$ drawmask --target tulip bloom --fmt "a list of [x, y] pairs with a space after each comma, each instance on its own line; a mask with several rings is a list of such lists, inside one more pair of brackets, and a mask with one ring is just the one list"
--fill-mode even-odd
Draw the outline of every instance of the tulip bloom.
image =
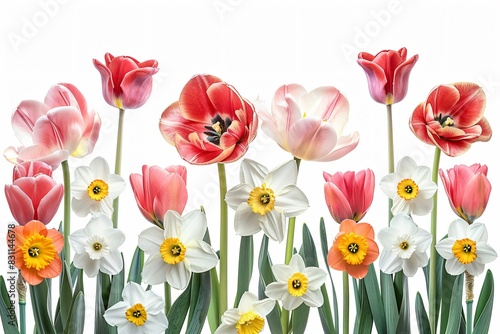
[[258, 119], [252, 104], [241, 96], [232, 86], [211, 75], [196, 75], [188, 81], [182, 90], [179, 100], [171, 105], [162, 113], [159, 125], [160, 131], [167, 142], [176, 147], [181, 157], [189, 163], [199, 165], [215, 163], [232, 162], [242, 157], [248, 149], [249, 144], [256, 136], [258, 125]]
[[[16, 178], [11, 185], [5, 185], [5, 195], [12, 214], [14, 218], [21, 226], [33, 220], [41, 221], [45, 224], [49, 223], [57, 212], [64, 193], [64, 188], [62, 184], [57, 184], [55, 180], [50, 176], [43, 173], [38, 173], [33, 176], [16, 177], [23, 173], [30, 174], [28, 166], [28, 173], [25, 168], [31, 163], [24, 163], [14, 168], [14, 177]], [[39, 162], [30, 164], [32, 167], [39, 166], [41, 171], [48, 172], [50, 167]], [[34, 169], [30, 171], [33, 173]]]
[[485, 107], [486, 97], [484, 92], [477, 84], [464, 82], [445, 85], [440, 85], [434, 88], [425, 101], [418, 105], [411, 116], [409, 124], [412, 131], [420, 140], [428, 144], [436, 146], [447, 155], [452, 157], [460, 155], [466, 152], [474, 142], [481, 141], [485, 142], [490, 140], [492, 133], [491, 127], [483, 115]]
[[14, 157], [19, 163], [34, 160], [46, 162], [54, 169], [63, 161], [68, 159], [70, 155], [79, 158], [86, 156], [92, 152], [99, 135], [101, 121], [97, 113], [92, 110], [88, 110], [86, 100], [78, 89], [71, 84], [61, 83], [51, 87], [43, 102], [32, 100], [26, 100], [22, 101], [12, 116], [12, 124], [15, 134], [24, 146], [17, 149], [12, 147], [7, 149], [4, 155]]
[[144, 165], [142, 169], [143, 175], [134, 173], [130, 175], [130, 183], [139, 209], [144, 217], [149, 221], [163, 228], [163, 218], [168, 210], [173, 210], [182, 214], [186, 204], [188, 195], [186, 185], [186, 168], [183, 166], [170, 166], [164, 169], [157, 166], [151, 166]]
[[15, 236], [15, 266], [20, 269], [23, 277], [26, 282], [31, 285], [37, 285], [41, 283], [44, 278], [52, 278], [56, 277], [61, 273], [62, 267], [62, 263], [58, 254], [63, 249], [64, 243], [63, 236], [55, 229], [48, 230], [43, 223], [34, 220], [29, 222], [24, 226], [18, 226], [14, 228]]
[[471, 224], [482, 215], [488, 202], [491, 190], [491, 184], [487, 177], [488, 169], [486, 165], [474, 164], [470, 166], [457, 165], [453, 168], [446, 171], [440, 169], [439, 173], [451, 206], [454, 212], [461, 218]]
[[379, 248], [374, 240], [375, 234], [372, 226], [367, 223], [357, 223], [353, 220], [347, 219], [340, 224], [339, 231], [336, 237], [333, 245], [328, 252], [327, 261], [330, 267], [336, 270], [345, 271], [351, 276], [359, 279], [364, 278], [367, 274], [369, 269], [369, 265], [373, 263], [377, 258], [379, 254]]
[[270, 115], [263, 106], [258, 106], [257, 111], [263, 122], [262, 130], [277, 143], [280, 147], [294, 156], [303, 160], [322, 161], [330, 161], [337, 160], [353, 150], [359, 142], [359, 134], [356, 132], [342, 137], [342, 132], [348, 120], [349, 108], [348, 102], [344, 95], [334, 87], [319, 87], [308, 93], [305, 88], [297, 84], [283, 85], [275, 92]]
[[52, 176], [52, 168], [45, 163], [38, 161], [28, 161], [23, 163], [15, 165], [13, 172], [13, 182], [22, 177], [33, 177], [39, 174], [44, 174], [50, 177]]
[[361, 52], [358, 56], [358, 63], [364, 70], [368, 80], [370, 94], [373, 100], [379, 103], [390, 105], [402, 101], [407, 94], [409, 77], [411, 71], [418, 59], [418, 54], [407, 59], [407, 51], [405, 47], [397, 51], [391, 50], [384, 50], [378, 53], [374, 56], [365, 52]]
[[325, 197], [328, 208], [334, 220], [339, 224], [345, 219], [351, 219], [357, 222], [361, 220], [365, 215], [372, 203], [374, 194], [375, 180], [374, 174], [372, 170], [368, 169], [355, 173], [351, 171], [344, 173], [338, 172], [332, 175], [325, 172], [323, 174], [326, 182], [324, 186]]
[[115, 57], [109, 53], [105, 53], [105, 65], [93, 58], [93, 64], [100, 73], [102, 81], [102, 91], [105, 101], [110, 105], [122, 109], [135, 109], [140, 107], [149, 99], [152, 89], [152, 76], [158, 72], [158, 62], [155, 60], [148, 60], [144, 62], [140, 62], [133, 58], [128, 56], [121, 56]]

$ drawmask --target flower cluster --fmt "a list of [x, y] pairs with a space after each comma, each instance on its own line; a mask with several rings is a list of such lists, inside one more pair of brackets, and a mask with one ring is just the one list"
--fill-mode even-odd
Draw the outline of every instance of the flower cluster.
[[[325, 208], [330, 212], [335, 233], [327, 235], [323, 217], [320, 222], [321, 249], [326, 268], [320, 268], [315, 242], [307, 223], [302, 224], [302, 244], [294, 246], [296, 218], [308, 211], [311, 203], [298, 182], [301, 161], [328, 162], [337, 160], [354, 151], [360, 140], [359, 132], [344, 133], [351, 109], [345, 95], [334, 86], [322, 86], [309, 91], [299, 84], [281, 85], [275, 92], [269, 112], [264, 101], [246, 99], [232, 85], [210, 74], [193, 75], [181, 90], [179, 98], [160, 113], [157, 130], [189, 165], [218, 166], [220, 211], [219, 238], [212, 238], [216, 225], [208, 219], [203, 208], [183, 213], [189, 200], [187, 167], [179, 164], [165, 167], [143, 164], [141, 173], [133, 172], [126, 179], [120, 175], [124, 110], [141, 108], [151, 96], [154, 75], [159, 71], [157, 60], [139, 61], [129, 56], [105, 55], [105, 64], [92, 60], [101, 77], [103, 99], [120, 112], [114, 173], [105, 158], [99, 156], [70, 173], [70, 157], [81, 158], [90, 155], [97, 144], [101, 123], [99, 115], [88, 107], [82, 93], [72, 84], [60, 83], [50, 88], [43, 102], [23, 100], [12, 114], [12, 127], [22, 146], [5, 148], [4, 157], [14, 164], [12, 183], [5, 185], [5, 196], [15, 222], [12, 232], [13, 265], [20, 270], [19, 288], [20, 308], [25, 306], [24, 284], [29, 284], [37, 333], [82, 332], [85, 312], [83, 279], [95, 279], [95, 333], [103, 333], [114, 327], [118, 333], [162, 333], [166, 331], [200, 333], [206, 321], [214, 334], [258, 334], [268, 326], [272, 333], [305, 333], [310, 308], [317, 308], [324, 333], [338, 333], [340, 325], [330, 308], [339, 309], [330, 270], [343, 272], [343, 331], [349, 332], [349, 283], [352, 278], [356, 303], [356, 319], [374, 323], [379, 333], [410, 332], [408, 280], [421, 269], [427, 280], [428, 313], [418, 293], [416, 305], [421, 332], [436, 334], [440, 303], [458, 305], [465, 277], [468, 334], [473, 326], [487, 329], [492, 316], [489, 294], [493, 295], [493, 280], [488, 270], [473, 321], [472, 310], [474, 276], [482, 275], [487, 264], [495, 260], [498, 254], [488, 243], [487, 225], [478, 221], [486, 209], [492, 186], [487, 176], [488, 166], [477, 163], [468, 166], [460, 164], [448, 169], [439, 168], [439, 153], [452, 157], [465, 154], [475, 142], [488, 142], [493, 132], [484, 115], [486, 95], [478, 85], [466, 81], [434, 87], [425, 100], [417, 105], [409, 119], [409, 129], [418, 139], [436, 148], [433, 168], [419, 164], [410, 156], [402, 156], [394, 169], [393, 131], [389, 129], [389, 172], [379, 176], [372, 170], [323, 172]], [[407, 49], [381, 51], [375, 55], [361, 51], [357, 61], [366, 74], [372, 100], [385, 105], [390, 118], [393, 105], [406, 98], [410, 73], [420, 56], [407, 57]], [[121, 250], [128, 236], [118, 228], [119, 197], [126, 189], [128, 180], [139, 212], [150, 225], [139, 233], [133, 258], [127, 262]], [[291, 157], [272, 169], [244, 156], [258, 132], [259, 128]], [[234, 215], [234, 238], [239, 241], [238, 284], [233, 308], [228, 308], [228, 267], [229, 211]], [[448, 225], [448, 235], [437, 241], [438, 175], [456, 218]], [[388, 219], [368, 216], [378, 186], [389, 202]], [[54, 317], [40, 301], [52, 297], [48, 279], [60, 277], [58, 306]], [[258, 259], [258, 288], [251, 287], [254, 256], [254, 237], [263, 234]], [[239, 162], [239, 183], [228, 188], [224, 166]], [[71, 213], [89, 220], [83, 227], [71, 232]], [[63, 201], [63, 219], [58, 229], [46, 227], [53, 221]], [[459, 320], [465, 312], [454, 305], [443, 317]], [[284, 261], [275, 261], [271, 250], [284, 245]], [[451, 282], [454, 297], [436, 294]], [[431, 213], [430, 229], [415, 220]], [[62, 183], [55, 179], [52, 171], [60, 167], [63, 175]], [[5, 285], [0, 284], [0, 295], [7, 295]], [[162, 286], [165, 298], [153, 291]], [[24, 308], [18, 322], [25, 325]], [[179, 292], [172, 304], [172, 288]], [[375, 264], [380, 268], [378, 285]]]

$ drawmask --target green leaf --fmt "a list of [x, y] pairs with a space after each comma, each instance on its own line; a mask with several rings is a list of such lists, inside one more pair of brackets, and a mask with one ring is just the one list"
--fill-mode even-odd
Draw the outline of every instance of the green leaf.
[[107, 275], [99, 272], [96, 280], [96, 296], [95, 300], [94, 321], [94, 333], [106, 333], [108, 329], [108, 325], [103, 316], [106, 310], [105, 306], [104, 306], [102, 290], [102, 285], [103, 281], [102, 276]]
[[[111, 283], [109, 299], [106, 310], [112, 306], [118, 302], [122, 300], [122, 294], [124, 286], [124, 277], [125, 267], [124, 264], [122, 269], [118, 274], [111, 276]], [[122, 262], [124, 262], [123, 255], [122, 253]]]
[[69, 317], [65, 329], [64, 334], [83, 334], [84, 329], [85, 315], [85, 308], [84, 295], [82, 291], [79, 291], [75, 296], [75, 297], [72, 301], [71, 306], [69, 312]]
[[[323, 217], [320, 220], [320, 238], [323, 258], [329, 276], [332, 290], [333, 307], [334, 317], [335, 322], [331, 319], [332, 317], [330, 305], [324, 305], [317, 310], [320, 312], [320, 318], [322, 322], [323, 328], [327, 333], [327, 329], [331, 331], [331, 333], [338, 334], [338, 330], [337, 325], [339, 322], [339, 315], [338, 310], [337, 297], [335, 288], [329, 265], [327, 259], [329, 249], [328, 247], [326, 231]], [[322, 292], [324, 297], [329, 295], [326, 292], [326, 286], [325, 289], [322, 288]], [[328, 322], [325, 328], [324, 320]], [[325, 313], [324, 317], [321, 316], [321, 313]], [[325, 299], [324, 298], [325, 302], [329, 299]]]
[[464, 278], [464, 274], [459, 274], [456, 279], [453, 286], [452, 295], [450, 302], [451, 306], [449, 312], [448, 320], [445, 333], [448, 334], [454, 334], [458, 332], [460, 327], [461, 318], [463, 310], [462, 305], [463, 283]]
[[242, 295], [249, 290], [250, 281], [252, 276], [254, 259], [253, 258], [254, 251], [253, 236], [252, 235], [248, 236], [241, 236], [238, 268], [238, 272], [237, 291], [234, 303], [235, 309], [238, 305]]
[[440, 313], [441, 318], [440, 320], [441, 324], [440, 329], [440, 333], [443, 334], [446, 332], [447, 325], [449, 317], [450, 308], [452, 301], [451, 302], [452, 297], [454, 284], [457, 276], [448, 274], [445, 268], [443, 266], [441, 269], [442, 273], [441, 274], [441, 288], [438, 287], [441, 292], [441, 309]]
[[[370, 264], [368, 273], [363, 279], [359, 280], [367, 287], [365, 289], [371, 311], [375, 325], [377, 329], [378, 333], [388, 333], [386, 323], [386, 319], [384, 311], [384, 306], [380, 292], [376, 273], [373, 264]], [[365, 292], [360, 290], [363, 295]], [[391, 281], [391, 289], [392, 287], [392, 279]]]
[[[356, 313], [356, 318], [355, 325], [353, 333], [358, 334], [371, 334], [372, 330], [373, 322], [373, 318], [371, 310], [368, 296], [367, 292], [368, 286], [367, 287], [363, 278], [359, 282], [359, 293], [360, 311]], [[378, 332], [381, 333], [387, 333], [385, 332]]]
[[50, 302], [49, 293], [49, 286], [45, 278], [40, 284], [33, 286], [31, 285], [29, 286], [32, 305], [33, 315], [35, 321], [35, 325], [37, 333], [50, 334], [56, 334], [55, 329], [52, 323], [52, 319], [48, 310], [50, 309], [48, 303]]
[[165, 333], [172, 334], [178, 334], [180, 333], [187, 315], [190, 304], [191, 284], [191, 280], [188, 287], [180, 294], [172, 305], [167, 317], [169, 324], [168, 328]]
[[19, 334], [17, 319], [15, 311], [15, 306], [12, 302], [15, 297], [15, 279], [16, 278], [12, 277], [12, 283], [8, 278], [9, 284], [9, 290], [7, 290], [5, 282], [4, 277], [0, 275], [0, 294], [1, 298], [0, 303], [0, 317], [2, 322], [2, 326], [5, 334]]
[[[259, 276], [258, 293], [259, 299], [263, 299], [267, 297], [265, 294], [265, 287], [270, 283], [275, 281], [275, 279], [271, 269], [272, 264], [268, 252], [268, 237], [265, 235], [263, 235], [259, 255], [258, 265], [259, 269]], [[282, 333], [281, 319], [280, 321], [281, 313], [278, 302], [276, 304], [272, 311], [266, 317], [268, 325], [272, 333]]]
[[420, 334], [424, 334], [431, 333], [430, 325], [428, 316], [424, 306], [422, 298], [419, 292], [417, 292], [415, 304], [416, 314], [417, 323], [419, 331]]
[[[192, 281], [194, 277], [195, 278], [193, 283], [191, 287], [191, 294], [190, 317], [186, 331], [187, 333], [198, 334], [202, 331], [207, 315], [210, 302], [211, 291], [210, 290], [211, 287], [210, 282], [210, 272], [204, 272], [200, 273], [193, 274]], [[196, 299], [192, 298], [194, 293], [197, 293]]]
[[303, 224], [302, 232], [303, 244], [302, 244], [304, 256], [303, 257], [306, 267], [314, 266], [315, 267], [319, 267], [318, 262], [315, 244], [312, 236], [307, 225], [308, 224]]
[[220, 325], [219, 312], [219, 284], [217, 272], [215, 267], [210, 270], [211, 288], [211, 295], [210, 304], [207, 317], [208, 319], [210, 329], [212, 333], [215, 332], [216, 328]]
[[474, 320], [474, 327], [473, 332], [474, 334], [489, 333], [489, 329], [492, 315], [494, 295], [494, 281], [493, 276], [491, 270], [488, 270], [485, 277], [478, 300], [475, 313]]
[[392, 334], [396, 333], [397, 326], [398, 322], [398, 308], [396, 295], [392, 278], [392, 275], [383, 273], [384, 272], [380, 271], [380, 276], [381, 296], [386, 319], [385, 319], [388, 331], [387, 333], [391, 333]]
[[311, 307], [307, 306], [304, 302], [298, 307], [292, 311], [292, 323], [293, 333], [296, 334], [301, 334], [305, 333], [305, 332], [307, 325], [310, 308]]
[[128, 282], [132, 281], [138, 284], [141, 284], [142, 280], [142, 276], [141, 275], [144, 263], [144, 252], [137, 246], [134, 252], [134, 253], [130, 266], [127, 281]]
[[[59, 312], [56, 311], [56, 320], [59, 313], [60, 313], [60, 320], [62, 323], [64, 329], [68, 321], [69, 314], [73, 296], [72, 295], [73, 282], [70, 273], [70, 269], [67, 263], [63, 259], [62, 264], [62, 271], [60, 277], [60, 285], [58, 305]], [[84, 317], [84, 313], [80, 316]]]
[[400, 291], [402, 295], [402, 299], [400, 304], [399, 315], [397, 326], [396, 333], [410, 333], [411, 331], [410, 309], [409, 302], [408, 279], [402, 272], [399, 273], [403, 274], [397, 279], [399, 283], [398, 284], [398, 289], [395, 289]]

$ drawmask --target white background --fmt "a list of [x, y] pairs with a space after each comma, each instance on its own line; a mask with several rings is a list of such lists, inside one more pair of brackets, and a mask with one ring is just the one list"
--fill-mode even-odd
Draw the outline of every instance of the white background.
[[[71, 169], [87, 164], [97, 155], [105, 156], [113, 169], [118, 114], [102, 97], [100, 76], [92, 63], [93, 57], [104, 62], [104, 54], [129, 55], [141, 60], [158, 59], [160, 71], [155, 75], [154, 88], [150, 99], [141, 109], [126, 111], [122, 176], [128, 181], [129, 173], [141, 173], [142, 165], [185, 165], [188, 169], [188, 211], [203, 205], [206, 209], [213, 242], [218, 245], [218, 187], [216, 166], [189, 166], [181, 159], [174, 148], [164, 141], [158, 129], [158, 120], [163, 110], [177, 99], [184, 84], [195, 74], [206, 73], [213, 74], [234, 85], [244, 97], [253, 100], [259, 97], [269, 105], [276, 89], [283, 84], [299, 83], [309, 90], [325, 85], [335, 86], [345, 94], [350, 103], [350, 119], [345, 132], [359, 131], [361, 140], [358, 147], [339, 161], [325, 163], [301, 162], [298, 185], [308, 196], [311, 209], [297, 218], [296, 245], [300, 245], [302, 223], [307, 223], [316, 240], [319, 232], [319, 218], [325, 217], [330, 244], [339, 228], [330, 217], [324, 200], [322, 172], [353, 171], [370, 168], [375, 172], [377, 185], [374, 202], [364, 221], [371, 223], [376, 231], [387, 225], [387, 199], [378, 187], [379, 180], [387, 173], [386, 128], [386, 106], [374, 102], [370, 97], [364, 72], [356, 62], [358, 51], [365, 51], [373, 54], [384, 49], [408, 48], [408, 56], [419, 54], [420, 58], [412, 71], [407, 98], [393, 107], [396, 161], [408, 154], [420, 164], [432, 166], [434, 148], [420, 142], [409, 130], [408, 120], [412, 112], [435, 85], [471, 80], [482, 86], [487, 96], [486, 116], [494, 132], [491, 142], [475, 144], [465, 155], [453, 158], [442, 155], [440, 166], [447, 169], [457, 164], [486, 163], [493, 187], [488, 208], [479, 220], [487, 224], [490, 236], [489, 243], [498, 251], [498, 220], [495, 210], [500, 200], [498, 151], [500, 71], [498, 63], [499, 10], [493, 1], [471, 1], [412, 2], [404, 0], [374, 1], [266, 1], [260, 0], [112, 1], [38, 0], [40, 1], [4, 2], [0, 5], [0, 38], [3, 69], [0, 80], [0, 117], [1, 149], [19, 145], [10, 125], [10, 115], [24, 98], [42, 100], [51, 85], [60, 82], [68, 82], [77, 86], [102, 118], [102, 132], [92, 155], [82, 160], [70, 159]], [[127, 233], [127, 242], [122, 248], [126, 261], [130, 261], [139, 233], [149, 226], [137, 209], [129, 184], [121, 196], [119, 227]], [[271, 168], [292, 158], [260, 131], [246, 155]], [[439, 183], [438, 238], [444, 235], [450, 222], [456, 218]], [[230, 233], [230, 276], [229, 306], [234, 299], [239, 236]], [[0, 240], [5, 238], [6, 224], [13, 221], [4, 196], [0, 196], [1, 221]], [[93, 281], [86, 282], [88, 333], [93, 321]], [[423, 276], [420, 270], [410, 281], [413, 308], [416, 290], [424, 294]], [[226, 166], [229, 188], [238, 183], [239, 161]], [[271, 243], [270, 253], [275, 263], [283, 262], [284, 243]], [[12, 165], [4, 160], [0, 165], [1, 180], [6, 184], [11, 182]], [[312, 310], [308, 328], [321, 330], [316, 310]], [[429, 230], [430, 216], [416, 217], [418, 225]], [[500, 266], [498, 260], [487, 266], [499, 280]], [[88, 219], [72, 220], [72, 230], [83, 228]], [[341, 273], [332, 271], [339, 295], [341, 295]], [[49, 227], [56, 227], [63, 216], [61, 209]], [[480, 292], [483, 276], [476, 279], [476, 296]], [[5, 243], [0, 243], [1, 256], [7, 257]], [[258, 250], [261, 238], [260, 233], [254, 240]], [[6, 260], [0, 266], [3, 276], [6, 271]], [[53, 176], [62, 182], [59, 168]], [[416, 320], [412, 318], [412, 327], [416, 333]]]

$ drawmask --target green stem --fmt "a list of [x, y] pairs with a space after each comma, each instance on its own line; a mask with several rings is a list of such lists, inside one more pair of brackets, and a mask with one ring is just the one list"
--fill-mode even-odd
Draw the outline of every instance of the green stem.
[[70, 224], [71, 212], [71, 195], [70, 174], [68, 160], [64, 160], [61, 164], [63, 174], [64, 190], [64, 207], [63, 228], [63, 232], [64, 244], [63, 248], [64, 260], [68, 265], [69, 269], [71, 262], [71, 256], [69, 239], [71, 222]]
[[219, 305], [219, 320], [227, 309], [228, 305], [227, 277], [228, 271], [227, 272], [228, 261], [227, 257], [228, 253], [228, 211], [227, 204], [225, 201], [225, 196], [227, 192], [227, 185], [225, 167], [224, 163], [218, 163], [218, 168], [220, 192], [220, 265], [220, 282]]
[[471, 334], [472, 332], [472, 322], [473, 304], [473, 300], [467, 300], [466, 303], [466, 334]]
[[349, 276], [348, 274], [345, 270], [343, 273], [343, 334], [349, 334]]
[[171, 308], [171, 287], [166, 281], [164, 284], [164, 290], [165, 308], [165, 314], [167, 317]]
[[[394, 146], [393, 133], [392, 110], [392, 104], [386, 105], [387, 109], [387, 127], [388, 149], [388, 170], [389, 174], [394, 172]], [[389, 197], [388, 204], [388, 209], [389, 223], [393, 217], [392, 210], [393, 200]]]
[[20, 334], [26, 334], [26, 301], [21, 301], [19, 302], [20, 318]]
[[[123, 133], [123, 124], [124, 120], [125, 110], [120, 108], [119, 111], [119, 116], [118, 129], [116, 146], [115, 165], [115, 169], [114, 173], [120, 176], [121, 170], [122, 151]], [[118, 216], [119, 200], [119, 196], [113, 200], [113, 213], [112, 215], [113, 227], [117, 229], [118, 223]]]
[[[437, 289], [436, 285], [437, 275], [437, 254], [435, 249], [437, 229], [437, 207], [438, 193], [437, 190], [433, 197], [433, 207], [431, 213], [431, 226], [430, 231], [432, 238], [430, 249], [429, 274], [429, 317], [431, 330], [431, 334], [435, 334], [437, 329], [437, 304], [436, 295]], [[440, 156], [441, 150], [436, 147], [434, 157], [432, 176], [432, 181], [437, 184], [438, 178]]]

